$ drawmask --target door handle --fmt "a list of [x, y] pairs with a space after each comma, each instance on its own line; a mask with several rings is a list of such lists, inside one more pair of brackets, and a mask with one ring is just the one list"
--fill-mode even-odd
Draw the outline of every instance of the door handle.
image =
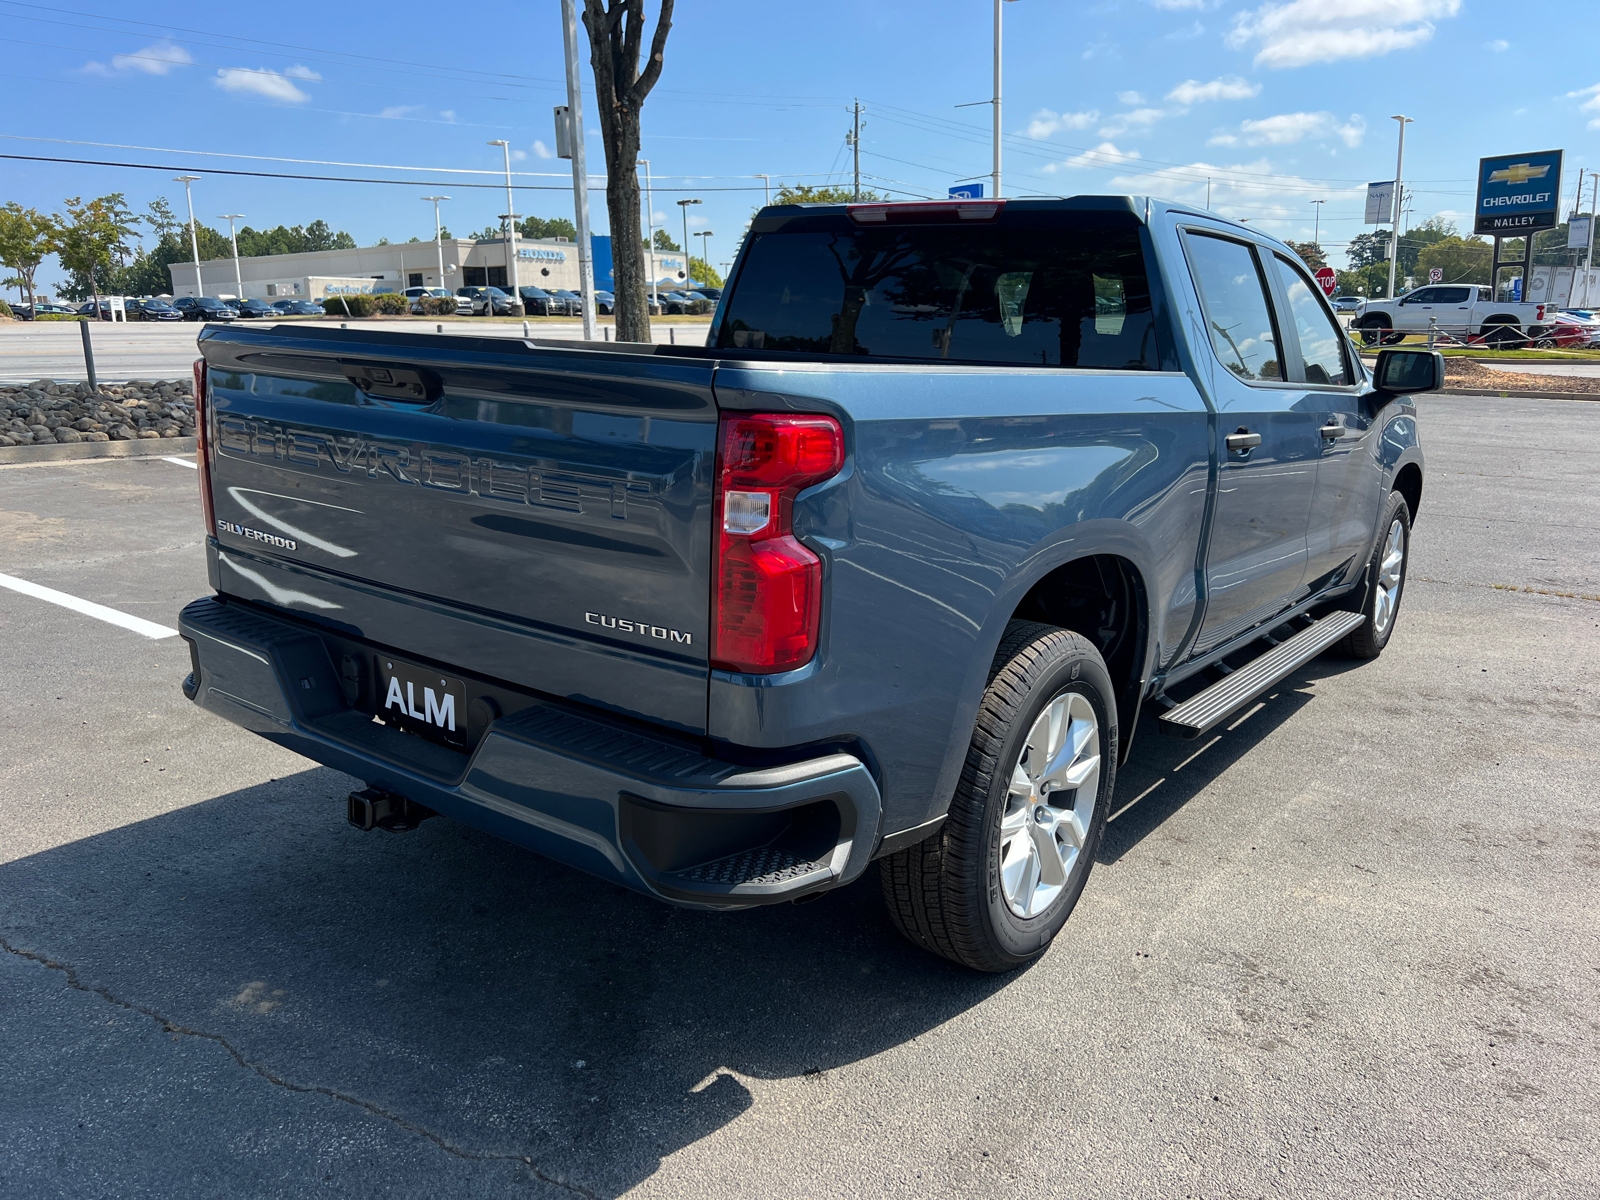
[[1241, 452], [1246, 452], [1260, 445], [1262, 441], [1262, 435], [1248, 431], [1245, 427], [1240, 427], [1237, 432], [1227, 435], [1225, 439], [1226, 448], [1230, 453]]
[[1343, 439], [1349, 433], [1343, 422], [1331, 421], [1320, 428], [1321, 438], [1328, 441]]

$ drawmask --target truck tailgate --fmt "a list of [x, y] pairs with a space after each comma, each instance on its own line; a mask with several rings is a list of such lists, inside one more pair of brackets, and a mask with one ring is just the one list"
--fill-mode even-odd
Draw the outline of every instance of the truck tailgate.
[[218, 592], [277, 607], [408, 656], [554, 696], [569, 698], [697, 733], [705, 729], [713, 480], [717, 418], [709, 363], [630, 353], [539, 347], [519, 339], [291, 327], [211, 328], [200, 339], [210, 378], [210, 467], [215, 515], [212, 578]]

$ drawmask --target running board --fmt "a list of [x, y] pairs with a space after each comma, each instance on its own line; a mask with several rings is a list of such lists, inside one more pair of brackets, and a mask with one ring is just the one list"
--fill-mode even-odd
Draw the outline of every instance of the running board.
[[1161, 732], [1182, 739], [1195, 739], [1223, 721], [1305, 663], [1361, 625], [1366, 617], [1361, 613], [1342, 611], [1333, 613], [1273, 647], [1246, 665], [1232, 671], [1220, 681], [1160, 716]]

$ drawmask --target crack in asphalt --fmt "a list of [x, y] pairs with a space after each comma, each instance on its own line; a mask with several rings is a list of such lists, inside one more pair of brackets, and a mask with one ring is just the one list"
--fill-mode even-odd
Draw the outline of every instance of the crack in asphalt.
[[238, 1065], [254, 1073], [271, 1084], [292, 1092], [321, 1095], [363, 1110], [431, 1142], [451, 1156], [470, 1161], [503, 1161], [523, 1166], [540, 1181], [592, 1200], [599, 1200], [599, 1194], [587, 1188], [551, 1176], [534, 1166], [530, 1158], [519, 1155], [476, 1152], [456, 1145], [430, 1130], [365, 1099], [324, 1086], [297, 1083], [278, 1076], [260, 1064], [251, 1062], [223, 1036], [181, 1025], [152, 1008], [122, 999], [105, 988], [83, 984], [73, 967], [41, 953], [12, 945], [6, 938], [0, 936], [0, 950], [61, 973], [70, 987], [99, 997], [110, 1004], [144, 1016], [157, 1023], [165, 1032], [210, 1041], [225, 1050]]
[[1420, 576], [1413, 576], [1416, 581], [1451, 586], [1484, 588], [1506, 592], [1530, 594], [1595, 602], [1600, 602], [1600, 595], [1497, 583], [1486, 583], [1470, 581], [1449, 581]]

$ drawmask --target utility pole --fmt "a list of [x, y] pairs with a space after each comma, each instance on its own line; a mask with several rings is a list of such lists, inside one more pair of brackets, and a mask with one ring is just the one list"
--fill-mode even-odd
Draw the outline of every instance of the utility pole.
[[1207, 179], [1207, 194], [1206, 207], [1209, 212], [1211, 206], [1211, 200], [1212, 182], [1210, 176]]
[[195, 280], [196, 294], [203, 294], [203, 289], [201, 285], [197, 238], [192, 200], [191, 183], [202, 177], [190, 175], [175, 177], [174, 181], [184, 183], [189, 216], [189, 229], [191, 236], [192, 259], [195, 271]]
[[1590, 281], [1594, 265], [1594, 247], [1597, 231], [1597, 205], [1600, 205], [1600, 170], [1593, 174], [1591, 198], [1591, 207], [1589, 233], [1584, 280], [1584, 303], [1587, 308], [1590, 302]]
[[1320, 208], [1326, 201], [1322, 199], [1317, 199], [1309, 202], [1318, 207], [1315, 209], [1316, 217], [1314, 228], [1314, 244], [1320, 245]]
[[1392, 214], [1387, 299], [1393, 299], [1395, 295], [1400, 220], [1401, 218], [1404, 133], [1406, 124], [1413, 123], [1413, 119], [1399, 114], [1391, 117], [1399, 123], [1397, 162], [1393, 195], [1394, 208]]
[[646, 240], [645, 257], [646, 269], [650, 272], [651, 296], [651, 303], [659, 308], [657, 285], [658, 272], [655, 262], [655, 255], [653, 221], [653, 201], [650, 160], [639, 159], [645, 168], [646, 178], [645, 196], [647, 236]]
[[436, 245], [438, 257], [439, 287], [445, 287], [444, 261], [442, 249], [442, 225], [440, 217], [439, 202], [445, 200], [449, 201], [450, 197], [441, 195], [421, 198], [433, 203], [435, 209], [436, 229]]
[[235, 270], [236, 286], [235, 300], [241, 302], [244, 298], [242, 294], [242, 282], [235, 226], [236, 219], [243, 219], [243, 214], [223, 214], [217, 219], [227, 219], [230, 224], [230, 239]]
[[[507, 199], [507, 213], [503, 215], [506, 244], [506, 276], [512, 298], [511, 315], [518, 318], [526, 314], [522, 301], [516, 254], [517, 214], [515, 215], [509, 150], [510, 144], [508, 140], [491, 140], [487, 144], [501, 147], [504, 153]], [[486, 303], [487, 315], [492, 316], [492, 303]]]
[[770, 176], [765, 174], [757, 174], [752, 177], [763, 179], [765, 186], [765, 196], [766, 194], [765, 204], [770, 207], [771, 201], [771, 195]]
[[577, 21], [574, 0], [562, 0], [562, 14], [570, 128], [569, 143], [571, 147], [583, 317], [584, 340], [595, 340], [597, 332], [594, 270], [590, 229], [582, 108], [582, 93], [578, 54]]
[[692, 283], [692, 275], [689, 269], [690, 265], [689, 236], [687, 222], [687, 206], [702, 204], [701, 199], [683, 199], [678, 201], [683, 218], [683, 229], [684, 233], [683, 250], [685, 257], [685, 289]]
[[859, 99], [854, 102], [854, 125], [852, 134], [850, 139], [853, 150], [853, 198], [854, 202], [860, 202], [860, 132], [861, 124]]

